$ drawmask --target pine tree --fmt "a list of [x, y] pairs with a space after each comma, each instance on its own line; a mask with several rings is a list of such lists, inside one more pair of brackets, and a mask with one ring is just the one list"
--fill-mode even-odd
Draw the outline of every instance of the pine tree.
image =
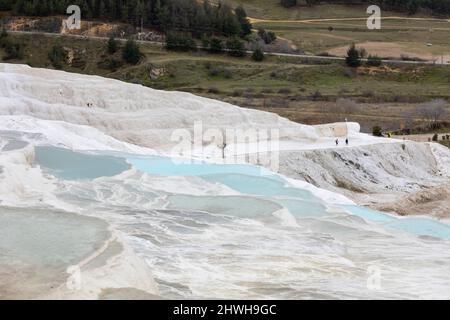
[[113, 38], [115, 37], [110, 37], [107, 44], [107, 50], [109, 54], [113, 54], [117, 52], [117, 41]]
[[351, 67], [355, 68], [360, 66], [361, 64], [361, 60], [359, 51], [356, 49], [355, 44], [352, 44], [348, 50], [347, 52], [346, 63], [349, 67]]
[[259, 62], [263, 61], [265, 57], [263, 52], [261, 48], [259, 47], [258, 47], [253, 51], [252, 58], [253, 60]]
[[247, 14], [245, 10], [242, 5], [239, 5], [235, 10], [235, 14], [240, 24], [241, 28], [241, 36], [244, 37], [252, 33], [252, 26], [248, 18], [247, 19]]
[[134, 40], [130, 39], [128, 40], [127, 40], [126, 44], [123, 50], [123, 59], [127, 62], [133, 64], [137, 64], [141, 58], [141, 54], [139, 46]]
[[233, 37], [226, 42], [226, 46], [228, 50], [229, 55], [237, 57], [241, 57], [245, 56], [245, 46], [243, 42], [238, 38], [237, 37]]

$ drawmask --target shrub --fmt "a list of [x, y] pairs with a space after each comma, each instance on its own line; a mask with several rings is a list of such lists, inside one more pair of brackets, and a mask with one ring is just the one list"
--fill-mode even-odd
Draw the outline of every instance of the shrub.
[[322, 96], [321, 92], [318, 90], [316, 91], [315, 91], [312, 97], [312, 100], [315, 101], [319, 100]]
[[438, 134], [434, 134], [432, 138], [432, 141], [437, 142], [438, 140]]
[[369, 98], [373, 98], [375, 96], [375, 92], [373, 90], [367, 89], [363, 91], [362, 94], [364, 97]]
[[257, 48], [253, 51], [252, 58], [253, 60], [259, 62], [263, 61], [265, 57], [265, 56], [262, 50], [260, 49], [262, 48]]
[[229, 79], [232, 78], [232, 73], [229, 69], [216, 67], [214, 67], [210, 69], [209, 74], [210, 76], [215, 77], [221, 75], [225, 78]]
[[228, 79], [232, 78], [232, 72], [228, 69], [223, 69], [222, 72], [223, 76], [227, 79]]
[[379, 57], [375, 55], [369, 55], [367, 62], [367, 64], [368, 66], [377, 67], [381, 66], [382, 62], [382, 59]]
[[360, 109], [360, 105], [353, 100], [348, 98], [339, 98], [338, 100], [337, 98], [336, 105], [338, 111], [345, 114], [350, 114], [357, 113]]
[[223, 44], [221, 40], [217, 38], [213, 38], [210, 40], [210, 44], [209, 51], [212, 53], [219, 53], [223, 51]]
[[245, 48], [244, 43], [240, 40], [237, 38], [235, 37], [228, 40], [227, 39], [226, 45], [228, 52], [230, 56], [241, 57], [245, 56]]
[[221, 93], [220, 92], [220, 90], [216, 87], [209, 87], [208, 89], [208, 93], [217, 94]]
[[214, 77], [219, 75], [221, 71], [219, 68], [215, 67], [211, 69], [210, 68], [209, 75]]
[[109, 54], [112, 54], [116, 53], [117, 49], [117, 41], [113, 38], [115, 37], [110, 37], [107, 44], [107, 50]]
[[264, 41], [265, 44], [269, 44], [275, 41], [277, 38], [275, 33], [271, 31], [267, 32], [264, 28], [259, 28], [258, 30], [258, 34], [260, 38]]
[[17, 59], [22, 59], [23, 57], [23, 47], [22, 45], [18, 43], [13, 43], [7, 39], [1, 43], [6, 53], [6, 57], [5, 55], [4, 60]]
[[4, 39], [8, 37], [8, 34], [6, 29], [4, 28], [3, 28], [1, 33], [0, 34], [0, 39]]
[[347, 68], [347, 69], [344, 70], [344, 76], [349, 78], [353, 78], [355, 76], [355, 72], [352, 70]]
[[281, 94], [290, 94], [293, 92], [288, 88], [282, 88], [278, 90], [278, 93]]
[[232, 92], [232, 96], [234, 97], [238, 97], [242, 96], [243, 92], [244, 91], [236, 89]]
[[186, 51], [195, 50], [196, 48], [196, 44], [195, 42], [190, 34], [170, 33], [166, 35], [165, 46], [167, 50], [178, 51]]
[[106, 63], [108, 69], [112, 71], [115, 71], [122, 66], [121, 62], [115, 59], [108, 59]]
[[63, 68], [62, 67], [63, 61], [65, 60], [66, 56], [66, 54], [62, 46], [58, 45], [54, 45], [56, 46], [53, 46], [49, 53], [49, 59], [51, 62], [54, 68], [59, 69]]
[[372, 130], [372, 132], [373, 136], [380, 137], [384, 136], [383, 135], [382, 133], [382, 129], [381, 127], [377, 125], [378, 126], [374, 126]]
[[204, 36], [203, 36], [201, 40], [203, 49], [208, 50], [210, 49], [210, 41], [211, 43], [210, 39]]

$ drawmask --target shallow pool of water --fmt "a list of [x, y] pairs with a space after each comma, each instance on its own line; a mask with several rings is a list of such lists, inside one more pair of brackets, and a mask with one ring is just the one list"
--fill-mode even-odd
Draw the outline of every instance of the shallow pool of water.
[[[130, 165], [141, 171], [152, 175], [165, 176], [197, 176], [207, 181], [224, 185], [248, 197], [200, 197], [175, 195], [170, 197], [169, 208], [177, 209], [198, 210], [228, 214], [235, 216], [246, 216], [253, 217], [259, 214], [263, 216], [269, 212], [273, 213], [284, 207], [296, 218], [320, 218], [329, 215], [328, 205], [309, 191], [291, 186], [283, 177], [257, 166], [241, 164], [214, 164], [202, 162], [189, 162], [183, 160], [152, 156], [148, 157], [117, 153], [113, 156], [100, 152], [93, 154], [82, 153], [54, 147], [36, 147], [36, 162], [61, 179], [91, 179], [114, 176], [128, 169]], [[341, 205], [342, 213], [355, 215], [367, 220], [389, 228], [397, 229], [420, 236], [430, 236], [450, 240], [450, 228], [447, 224], [427, 218], [403, 218], [397, 217], [364, 207]]]
[[108, 155], [94, 154], [90, 154], [72, 151], [67, 149], [43, 146], [37, 146], [35, 149], [35, 158], [37, 163], [42, 167], [54, 175], [61, 179], [69, 180], [88, 179], [93, 179], [101, 177], [110, 177], [121, 173], [130, 168], [130, 165], [126, 163], [125, 159]]

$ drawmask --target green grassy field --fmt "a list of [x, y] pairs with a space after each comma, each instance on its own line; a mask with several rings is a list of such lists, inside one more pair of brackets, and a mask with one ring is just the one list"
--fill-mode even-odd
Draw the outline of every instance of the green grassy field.
[[[408, 17], [405, 13], [382, 11], [382, 30], [368, 30], [366, 24], [367, 13], [366, 12], [367, 6], [361, 5], [342, 5], [324, 4], [312, 6], [298, 6], [288, 9], [281, 6], [278, 0], [230, 0], [231, 5], [242, 4], [251, 18], [255, 28], [263, 28], [274, 31], [279, 37], [290, 40], [304, 53], [321, 54], [343, 46], [347, 46], [352, 43], [381, 42], [380, 46], [372, 45], [374, 53], [386, 57], [398, 57], [402, 54], [412, 57], [416, 57], [431, 60], [445, 56], [447, 61], [450, 61], [450, 22], [445, 19], [439, 19], [421, 14]], [[384, 42], [398, 46], [397, 50], [392, 50], [391, 46], [385, 46]], [[328, 27], [333, 27], [333, 31], [329, 32]], [[319, 21], [323, 18], [327, 21]], [[331, 21], [326, 19], [336, 19]], [[429, 42], [433, 46], [428, 46]]]
[[[282, 20], [295, 20], [312, 19], [335, 18], [356, 18], [364, 16], [368, 6], [358, 5], [347, 6], [330, 4], [323, 4], [312, 6], [298, 6], [291, 8], [285, 8], [281, 6], [279, 0], [227, 0], [233, 7], [242, 4], [250, 17], [261, 19]], [[389, 12], [385, 12], [386, 16], [391, 16], [400, 15], [400, 14]]]

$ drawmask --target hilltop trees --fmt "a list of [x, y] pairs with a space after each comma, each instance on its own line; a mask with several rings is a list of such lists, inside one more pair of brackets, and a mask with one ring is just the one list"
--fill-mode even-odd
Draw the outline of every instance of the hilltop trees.
[[[35, 16], [43, 16], [59, 14], [64, 15], [69, 4], [78, 4], [82, 10], [82, 17], [115, 21], [120, 21], [130, 23], [137, 27], [141, 26], [158, 28], [162, 30], [195, 31], [199, 30], [203, 33], [213, 32], [228, 33], [231, 25], [234, 35], [248, 35], [249, 26], [245, 12], [242, 7], [237, 7], [234, 12], [226, 3], [221, 1], [218, 5], [211, 5], [208, 0], [79, 0], [0, 0], [0, 10], [12, 10], [15, 14]], [[337, 4], [362, 3], [380, 5], [383, 10], [394, 10], [407, 12], [414, 15], [419, 9], [425, 9], [436, 14], [450, 14], [450, 0], [356, 0], [335, 0], [333, 1], [323, 1]], [[296, 0], [279, 0], [280, 5], [287, 8], [295, 7], [300, 2]], [[321, 2], [317, 0], [305, 0], [306, 4], [311, 6]], [[234, 29], [237, 24], [239, 30]]]
[[297, 0], [281, 0], [280, 4], [284, 7], [289, 8], [297, 5]]
[[178, 51], [187, 51], [194, 50], [197, 48], [195, 42], [190, 34], [182, 33], [172, 33], [172, 32], [166, 35], [166, 44], [165, 46], [167, 50]]
[[221, 1], [216, 5], [212, 5], [209, 0], [198, 1], [194, 0], [77, 0], [72, 2], [65, 0], [18, 0], [14, 1], [0, 0], [0, 5], [6, 10], [12, 10], [14, 14], [34, 16], [65, 15], [67, 6], [72, 3], [79, 5], [82, 11], [82, 17], [129, 23], [135, 27], [143, 27], [155, 28], [165, 32], [173, 31], [186, 32], [191, 32], [194, 37], [199, 37], [204, 34], [210, 35], [214, 34], [227, 37], [239, 36], [244, 37], [251, 33], [252, 28], [244, 8], [240, 6], [234, 10], [227, 4]]

